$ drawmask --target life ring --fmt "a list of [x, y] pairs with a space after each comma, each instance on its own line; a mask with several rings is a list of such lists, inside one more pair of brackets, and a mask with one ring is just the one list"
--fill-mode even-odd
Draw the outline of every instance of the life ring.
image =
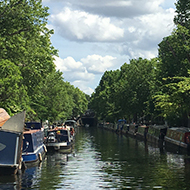
[[38, 155], [38, 157], [40, 162], [42, 162], [42, 156], [40, 152]]

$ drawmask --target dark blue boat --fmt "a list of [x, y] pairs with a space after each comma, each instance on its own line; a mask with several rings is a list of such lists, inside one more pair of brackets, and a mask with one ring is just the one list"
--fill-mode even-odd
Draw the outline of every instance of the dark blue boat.
[[6, 121], [0, 128], [0, 174], [3, 175], [7, 174], [8, 175], [15, 174], [20, 171], [21, 171], [22, 165], [22, 148], [23, 132], [24, 128], [25, 112], [22, 112], [15, 115]]
[[45, 155], [46, 151], [46, 147], [44, 144], [44, 133], [41, 127], [41, 124], [37, 122], [30, 122], [26, 123], [26, 129], [24, 132], [23, 147], [22, 154], [23, 162], [26, 163], [41, 162], [44, 155]]

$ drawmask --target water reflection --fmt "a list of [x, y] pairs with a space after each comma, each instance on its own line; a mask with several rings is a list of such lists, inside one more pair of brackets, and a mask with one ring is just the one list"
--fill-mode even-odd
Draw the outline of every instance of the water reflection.
[[0, 176], [0, 190], [5, 190], [9, 189], [10, 190], [21, 189], [21, 178], [20, 180], [19, 176], [15, 175], [16, 176]]
[[23, 172], [22, 177], [22, 189], [32, 189], [37, 188], [39, 184], [39, 180], [41, 177], [41, 171], [42, 163], [38, 163], [40, 164], [31, 165], [27, 165], [27, 169]]
[[183, 189], [190, 189], [190, 158], [188, 155], [176, 154], [172, 152], [166, 151], [152, 144], [145, 143], [142, 141], [125, 136], [120, 136], [114, 133], [100, 129], [94, 128], [80, 128], [76, 138], [75, 146], [72, 154], [48, 153], [45, 160], [40, 165], [29, 167], [26, 170], [21, 176], [3, 177], [0, 178], [0, 189], [52, 189], [71, 189], [84, 190], [88, 189], [92, 190], [105, 189], [170, 189], [174, 190]]

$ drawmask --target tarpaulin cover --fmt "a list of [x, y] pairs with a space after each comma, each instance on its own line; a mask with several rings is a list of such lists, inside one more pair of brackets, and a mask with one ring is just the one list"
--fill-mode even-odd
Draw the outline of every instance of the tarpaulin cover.
[[9, 114], [2, 108], [0, 108], [0, 127], [10, 118]]

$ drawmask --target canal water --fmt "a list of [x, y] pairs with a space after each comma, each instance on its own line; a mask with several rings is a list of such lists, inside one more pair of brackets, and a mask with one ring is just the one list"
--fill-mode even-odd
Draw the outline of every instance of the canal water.
[[110, 131], [94, 127], [95, 128], [79, 128], [76, 138], [75, 146], [72, 153], [68, 155], [57, 153], [51, 154], [47, 154], [46, 157], [40, 165], [28, 167], [21, 176], [0, 176], [0, 190], [8, 189], [12, 190], [19, 189], [63, 190], [66, 189], [73, 190], [92, 190], [111, 189], [115, 190], [126, 189], [132, 189], [136, 190], [147, 189], [188, 190], [190, 189], [190, 157], [186, 155], [182, 155], [164, 151], [154, 146], [129, 137], [118, 135]]

